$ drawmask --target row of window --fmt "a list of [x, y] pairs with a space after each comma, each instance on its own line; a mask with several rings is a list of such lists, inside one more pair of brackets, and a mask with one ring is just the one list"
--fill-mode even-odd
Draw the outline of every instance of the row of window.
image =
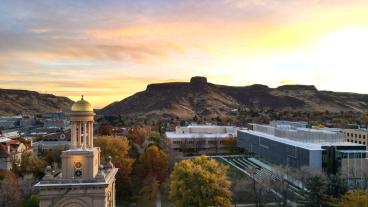
[[357, 138], [361, 138], [366, 139], [366, 135], [357, 134], [351, 133], [347, 133], [348, 138], [349, 137], [351, 137], [355, 138], [353, 137]]
[[[178, 144], [176, 145], [185, 144], [196, 144], [194, 143], [201, 145], [202, 145], [206, 144], [206, 141], [205, 140], [201, 140], [196, 142], [193, 140], [189, 140], [191, 141], [173, 141], [173, 144]], [[212, 141], [207, 141], [207, 144], [213, 144], [217, 144], [217, 141], [210, 140]], [[220, 139], [219, 144], [223, 144], [223, 140], [221, 140]]]
[[349, 142], [355, 143], [364, 144], [365, 146], [366, 142], [359, 141], [355, 140], [351, 140], [347, 139], [348, 143]]

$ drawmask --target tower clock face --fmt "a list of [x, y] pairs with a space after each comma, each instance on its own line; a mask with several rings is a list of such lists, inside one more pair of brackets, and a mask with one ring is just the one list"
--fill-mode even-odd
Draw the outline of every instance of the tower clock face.
[[76, 169], [74, 173], [76, 178], [77, 176], [78, 178], [82, 176], [82, 171], [80, 169], [77, 169], [77, 171]]
[[78, 178], [82, 176], [82, 171], [81, 166], [82, 168], [82, 163], [80, 162], [75, 162], [74, 165], [75, 169], [74, 172], [74, 176]]

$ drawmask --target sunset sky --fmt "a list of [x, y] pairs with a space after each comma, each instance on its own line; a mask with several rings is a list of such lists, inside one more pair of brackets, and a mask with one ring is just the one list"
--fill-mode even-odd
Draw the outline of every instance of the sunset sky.
[[174, 81], [188, 81], [190, 77], [198, 75], [205, 76], [213, 83], [242, 86], [259, 83], [274, 87], [285, 84], [313, 84], [322, 90], [345, 91], [361, 93], [368, 93], [368, 0], [191, 0], [165, 1], [157, 0], [143, 1], [135, 0], [117, 1], [87, 0], [83, 1], [71, 0], [55, 1], [23, 0], [2, 0], [0, 6], [0, 88], [9, 88], [33, 90], [44, 93], [67, 96], [76, 101], [82, 93], [97, 108], [122, 99], [144, 89], [148, 83]]

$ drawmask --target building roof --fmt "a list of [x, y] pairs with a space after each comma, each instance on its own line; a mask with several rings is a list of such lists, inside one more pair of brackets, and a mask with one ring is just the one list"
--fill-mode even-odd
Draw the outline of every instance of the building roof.
[[73, 104], [71, 110], [73, 112], [93, 112], [93, 108], [92, 106], [88, 101], [84, 100], [84, 99], [82, 95], [81, 100], [78, 101]]
[[363, 146], [365, 145], [341, 141], [343, 142], [323, 142], [319, 143], [305, 142], [297, 141], [286, 138], [283, 138], [279, 137], [269, 134], [261, 132], [250, 130], [238, 130], [241, 132], [247, 133], [274, 141], [301, 148], [309, 150], [323, 150], [321, 146]]
[[235, 131], [234, 133], [182, 133], [170, 132], [166, 132], [165, 134], [167, 138], [171, 139], [184, 138], [226, 138], [230, 136], [236, 136], [236, 135]]

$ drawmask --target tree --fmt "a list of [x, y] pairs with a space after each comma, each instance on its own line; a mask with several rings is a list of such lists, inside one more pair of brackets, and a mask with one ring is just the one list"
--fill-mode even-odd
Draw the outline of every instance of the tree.
[[160, 133], [153, 131], [151, 132], [150, 132], [149, 136], [149, 140], [158, 146], [160, 146], [161, 142], [161, 137]]
[[112, 129], [111, 125], [107, 124], [103, 124], [99, 127], [98, 132], [98, 134], [104, 136], [111, 136], [112, 134]]
[[328, 177], [327, 190], [327, 194], [335, 198], [338, 198], [344, 195], [348, 191], [348, 187], [346, 183], [340, 176], [336, 175], [331, 175]]
[[325, 180], [320, 176], [316, 175], [307, 179], [305, 183], [305, 188], [307, 189], [304, 193], [306, 203], [306, 206], [311, 207], [315, 207], [330, 206], [330, 200], [326, 192], [327, 192], [327, 184]]
[[144, 179], [148, 177], [148, 176], [152, 177], [156, 179], [161, 183], [165, 181], [168, 176], [168, 160], [166, 154], [156, 146], [152, 145], [145, 149], [145, 150], [141, 155], [139, 158], [140, 169], [141, 177]]
[[21, 191], [18, 184], [16, 175], [15, 174], [11, 172], [7, 172], [5, 175], [4, 179], [0, 182], [0, 206], [8, 206], [17, 207], [21, 205]]
[[224, 140], [223, 139], [223, 144], [225, 148], [228, 151], [226, 152], [232, 153], [236, 153], [238, 150], [237, 141], [235, 137], [230, 137], [228, 138]]
[[134, 160], [128, 156], [130, 147], [127, 138], [118, 138], [108, 137], [98, 137], [95, 141], [95, 146], [100, 147], [102, 157], [106, 158], [111, 155], [112, 161], [117, 168], [119, 168], [118, 172], [116, 176], [116, 197], [120, 199], [119, 202], [125, 199], [130, 195], [131, 191], [131, 177], [132, 167]]
[[344, 195], [341, 200], [339, 204], [336, 206], [341, 207], [367, 207], [368, 205], [368, 192], [364, 192], [359, 190], [355, 190], [357, 191], [350, 192]]
[[159, 193], [159, 181], [154, 177], [147, 177], [143, 182], [143, 186], [140, 192], [142, 205], [147, 206], [153, 206], [155, 205], [151, 205], [156, 201], [158, 193]]
[[21, 156], [21, 161], [19, 165], [13, 163], [12, 171], [17, 173], [19, 176], [23, 176], [27, 174], [33, 174], [34, 177], [39, 179], [43, 177], [45, 169], [46, 163], [33, 154], [33, 152], [24, 152]]
[[170, 197], [175, 207], [190, 206], [206, 207], [209, 206], [231, 206], [231, 199], [230, 182], [226, 177], [227, 167], [221, 164], [218, 164], [215, 160], [207, 158], [206, 156], [196, 157], [194, 160], [184, 160], [176, 164], [170, 178]]
[[115, 138], [107, 136], [98, 136], [95, 140], [95, 146], [99, 146], [101, 150], [101, 154], [105, 159], [109, 156], [111, 156], [113, 161], [116, 160], [121, 160], [126, 159], [130, 148], [127, 138]]

